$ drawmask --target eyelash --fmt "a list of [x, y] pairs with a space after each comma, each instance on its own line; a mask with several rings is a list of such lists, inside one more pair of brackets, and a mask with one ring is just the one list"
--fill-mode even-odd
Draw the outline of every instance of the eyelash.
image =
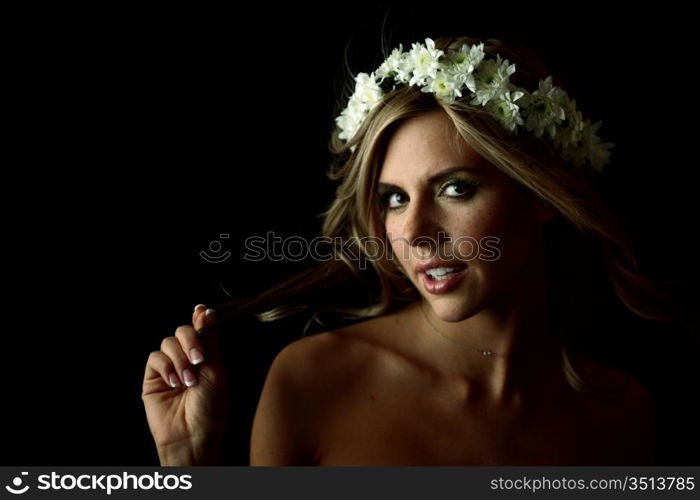
[[[460, 198], [468, 195], [474, 191], [481, 183], [477, 181], [458, 179], [460, 180], [452, 180], [445, 183], [440, 190], [440, 193], [444, 192], [447, 187], [454, 186], [463, 186], [467, 191], [458, 195], [453, 196], [449, 196], [449, 198]], [[391, 211], [399, 209], [403, 206], [391, 207], [389, 204], [391, 197], [396, 194], [404, 194], [400, 191], [386, 191], [379, 195], [379, 203], [381, 208]]]

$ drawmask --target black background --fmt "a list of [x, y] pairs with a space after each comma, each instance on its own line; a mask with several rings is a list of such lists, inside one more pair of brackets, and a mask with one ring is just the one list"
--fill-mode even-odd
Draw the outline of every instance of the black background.
[[[5, 18], [12, 31], [5, 60], [12, 119], [4, 177], [7, 301], [3, 380], [2, 465], [149, 465], [158, 463], [139, 396], [147, 355], [180, 324], [189, 323], [194, 304], [221, 301], [220, 282], [234, 296], [252, 294], [303, 267], [303, 263], [243, 262], [243, 238], [274, 231], [283, 236], [315, 236], [321, 227], [318, 215], [333, 198], [333, 185], [323, 176], [329, 160], [327, 142], [344, 76], [342, 62], [346, 52], [353, 72], [375, 68], [384, 18], [396, 45], [444, 35], [507, 36], [523, 38], [570, 78], [570, 91], [587, 118], [604, 121], [599, 135], [616, 143], [608, 183], [641, 248], [641, 268], [656, 278], [685, 278], [692, 288], [697, 282], [697, 195], [695, 41], [688, 13], [651, 7], [614, 12], [605, 4], [538, 5], [441, 2], [433, 6], [383, 3], [366, 6], [344, 2], [333, 7], [297, 3], [232, 10], [164, 6], [160, 9], [38, 10]], [[226, 337], [236, 399], [226, 465], [247, 465], [250, 424], [269, 363], [280, 348], [301, 334], [298, 323], [266, 327], [243, 323]], [[696, 356], [671, 336], [636, 338], [628, 331], [629, 349], [666, 377], [676, 398], [669, 422], [681, 438], [690, 428], [698, 378], [693, 371]], [[222, 233], [232, 234], [224, 244], [233, 256], [222, 264], [206, 263], [197, 255]], [[682, 438], [671, 463], [699, 464], [697, 452]]]

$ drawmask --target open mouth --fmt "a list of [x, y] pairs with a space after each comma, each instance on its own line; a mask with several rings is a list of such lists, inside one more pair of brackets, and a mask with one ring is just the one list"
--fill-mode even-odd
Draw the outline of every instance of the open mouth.
[[465, 265], [457, 265], [459, 266], [440, 267], [429, 269], [421, 273], [423, 276], [423, 284], [424, 288], [428, 293], [435, 294], [445, 294], [450, 292], [456, 290], [466, 275], [469, 267]]
[[454, 267], [443, 267], [433, 268], [425, 271], [425, 274], [428, 279], [432, 281], [440, 281], [448, 279], [452, 274], [458, 273], [468, 266], [456, 266]]

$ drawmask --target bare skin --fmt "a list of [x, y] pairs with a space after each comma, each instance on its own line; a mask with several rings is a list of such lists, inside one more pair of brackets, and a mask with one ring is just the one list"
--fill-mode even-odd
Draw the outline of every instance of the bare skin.
[[149, 354], [144, 374], [142, 398], [150, 431], [155, 442], [161, 466], [220, 465], [222, 458], [222, 441], [228, 409], [226, 382], [226, 371], [220, 350], [217, 329], [202, 338], [196, 333], [214, 322], [214, 311], [198, 304], [193, 313], [191, 325], [182, 325], [176, 329], [175, 335], [163, 338], [160, 349]]
[[[314, 376], [309, 374], [298, 387], [304, 402], [303, 423], [295, 428], [311, 429], [305, 438], [314, 447], [300, 456], [297, 464], [329, 466], [474, 465], [614, 465], [651, 464], [654, 443], [653, 402], [645, 389], [633, 379], [625, 393], [616, 401], [602, 401], [574, 391], [562, 376], [554, 375], [539, 387], [505, 400], [493, 399], [467, 380], [448, 373], [426, 355], [422, 349], [430, 340], [415, 305], [410, 305], [393, 314], [334, 331], [312, 336], [296, 342], [296, 361], [314, 359]], [[475, 352], [473, 363], [490, 362]], [[623, 372], [608, 369], [613, 376], [623, 376]]]
[[[379, 177], [386, 208], [383, 224], [399, 267], [422, 295], [422, 299], [389, 315], [294, 342], [280, 353], [271, 367], [254, 421], [251, 449], [251, 465], [589, 465], [650, 463], [654, 444], [652, 399], [636, 380], [617, 401], [603, 401], [575, 392], [568, 384], [562, 372], [560, 350], [549, 324], [544, 230], [557, 212], [489, 163], [459, 137], [443, 110], [412, 117], [400, 125], [389, 140]], [[423, 243], [428, 239], [441, 245], [440, 261], [450, 261], [462, 255], [455, 242], [465, 238], [480, 241], [486, 238], [498, 238], [499, 259], [471, 259], [458, 286], [441, 295], [429, 291], [419, 265], [437, 257], [431, 246]], [[492, 350], [499, 356], [482, 356], [473, 347]], [[624, 373], [603, 368], [619, 379]], [[435, 333], [430, 324], [436, 328], [451, 341]]]

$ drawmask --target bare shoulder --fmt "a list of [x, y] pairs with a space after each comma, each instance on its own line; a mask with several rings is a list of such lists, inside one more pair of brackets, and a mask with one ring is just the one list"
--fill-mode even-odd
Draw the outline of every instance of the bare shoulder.
[[313, 388], [322, 390], [324, 385], [357, 382], [400, 358], [400, 349], [387, 340], [388, 336], [384, 334], [388, 317], [379, 317], [341, 328], [307, 336], [294, 341], [281, 350], [273, 362], [274, 369], [292, 380], [305, 390]]
[[250, 466], [314, 465], [317, 446], [314, 440], [314, 423], [316, 419], [320, 388], [326, 378], [328, 362], [327, 357], [333, 350], [333, 338], [327, 335], [315, 335], [294, 341], [282, 349], [273, 360], [268, 371], [257, 406], [252, 426], [250, 448]]
[[610, 396], [602, 398], [587, 398], [588, 402], [586, 416], [595, 429], [595, 435], [606, 443], [607, 457], [611, 465], [649, 465], [653, 463], [656, 443], [656, 404], [653, 395], [643, 382], [628, 370], [607, 365], [599, 365], [598, 373], [605, 379], [608, 387], [615, 389]]
[[406, 332], [400, 330], [401, 326], [395, 315], [387, 315], [359, 322], [345, 327], [303, 337], [291, 343], [281, 350], [271, 365], [269, 377], [284, 380], [287, 390], [303, 397], [309, 407], [309, 412], [322, 419], [335, 407], [342, 406], [370, 388], [381, 386], [385, 388], [403, 386], [413, 377], [421, 377], [420, 362], [412, 356]]
[[319, 435], [318, 429], [323, 426], [325, 417], [335, 409], [343, 406], [353, 394], [372, 381], [391, 358], [372, 333], [374, 325], [370, 320], [356, 325], [303, 337], [289, 344], [280, 351], [274, 359], [267, 374], [254, 419], [251, 437], [250, 465], [310, 465], [318, 463]]
[[655, 464], [655, 460], [657, 441], [657, 412], [655, 400], [649, 389], [636, 377], [628, 371], [619, 369], [619, 376], [626, 381], [624, 388], [617, 407], [615, 422], [619, 431], [618, 435], [620, 440], [622, 453], [619, 462], [624, 464], [645, 465]]
[[642, 410], [649, 411], [653, 411], [655, 407], [655, 402], [651, 392], [638, 378], [631, 374], [624, 372], [624, 376], [628, 378], [628, 383], [623, 402], [624, 407], [628, 409], [628, 411], [636, 412]]
[[610, 401], [624, 414], [653, 411], [655, 405], [653, 396], [651, 392], [641, 380], [628, 370], [621, 367], [591, 361], [589, 364], [590, 373], [594, 374], [593, 381], [598, 383], [602, 386], [611, 389], [615, 397], [610, 398]]

